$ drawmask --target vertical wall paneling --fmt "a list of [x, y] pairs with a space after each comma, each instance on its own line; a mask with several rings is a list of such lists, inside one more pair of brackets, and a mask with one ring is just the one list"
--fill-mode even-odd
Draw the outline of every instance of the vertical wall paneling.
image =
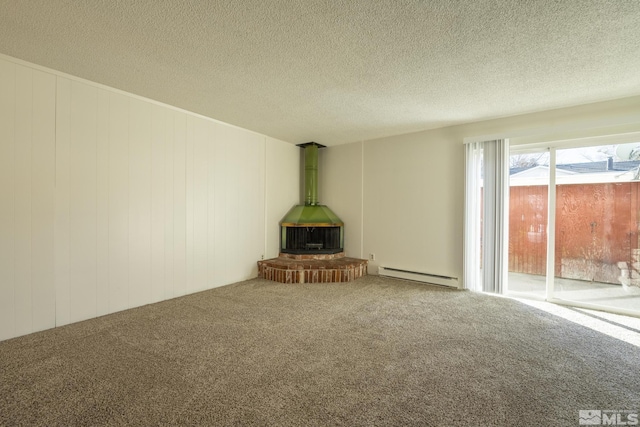
[[264, 162], [265, 154], [263, 137], [259, 135], [241, 129], [228, 127], [224, 133], [225, 156], [227, 168], [225, 176], [227, 184], [223, 187], [226, 195], [224, 207], [225, 215], [225, 251], [228, 255], [225, 266], [225, 283], [248, 279], [258, 274], [254, 263], [261, 257], [264, 246]]
[[[259, 181], [255, 181], [254, 171], [252, 170], [254, 153], [250, 152], [250, 142], [244, 132], [238, 129], [234, 129], [235, 136], [231, 142], [236, 148], [233, 154], [236, 160], [236, 166], [234, 169], [235, 181], [240, 189], [234, 195], [235, 214], [230, 213], [230, 216], [236, 217], [233, 230], [235, 234], [230, 243], [234, 248], [234, 269], [229, 273], [233, 274], [231, 281], [243, 280], [246, 276], [245, 258], [251, 253], [251, 244], [249, 240], [252, 226], [251, 221], [253, 212], [251, 212], [251, 199], [253, 195], [252, 188], [259, 185]], [[247, 185], [251, 181], [251, 188]]]
[[266, 136], [263, 139], [263, 187], [262, 191], [263, 203], [263, 232], [264, 244], [260, 259], [267, 259], [269, 236], [269, 231], [271, 228], [269, 221], [269, 208], [270, 208], [267, 196], [268, 187], [267, 186], [268, 162], [269, 144]]
[[194, 120], [193, 149], [193, 254], [193, 258], [194, 290], [203, 290], [208, 288], [207, 274], [208, 230], [208, 162], [207, 156], [208, 149], [211, 139], [211, 125], [209, 121], [198, 118]]
[[220, 124], [213, 122], [210, 125], [209, 140], [206, 146], [206, 156], [208, 165], [207, 178], [208, 183], [207, 206], [207, 281], [208, 287], [212, 287], [216, 285], [216, 257], [220, 255], [223, 251], [217, 244], [216, 225], [217, 216], [216, 207], [216, 198], [222, 193], [217, 187], [215, 165], [216, 146], [218, 142]]
[[118, 93], [109, 93], [108, 150], [109, 155], [108, 168], [108, 220], [109, 226], [108, 237], [109, 241], [108, 245], [109, 307], [110, 312], [120, 311], [130, 307], [129, 298], [129, 168], [129, 98]]
[[31, 219], [32, 233], [31, 251], [32, 257], [32, 285], [33, 331], [47, 329], [55, 326], [54, 246], [54, 219], [55, 145], [55, 76], [34, 70], [33, 79], [33, 124], [32, 141], [32, 215]]
[[[252, 266], [246, 263], [247, 259], [255, 252], [255, 243], [262, 240], [262, 236], [255, 234], [255, 207], [256, 195], [254, 189], [259, 188], [261, 184], [261, 180], [255, 173], [261, 169], [257, 167], [255, 160], [258, 155], [259, 149], [257, 145], [253, 144], [252, 135], [247, 132], [241, 132], [240, 158], [244, 159], [244, 164], [242, 168], [238, 167], [239, 176], [238, 181], [242, 187], [242, 191], [238, 193], [238, 199], [237, 203], [238, 209], [244, 210], [241, 216], [241, 221], [237, 226], [239, 233], [239, 241], [236, 243], [237, 247], [237, 261], [236, 270], [239, 275], [237, 280], [243, 280], [250, 277], [250, 270]], [[259, 254], [254, 259], [259, 259]]]
[[164, 184], [164, 248], [164, 298], [172, 298], [175, 294], [174, 288], [175, 284], [174, 273], [174, 172], [174, 154], [175, 126], [174, 121], [176, 113], [170, 109], [166, 113], [165, 143], [166, 141], [164, 163], [165, 167]]
[[16, 65], [0, 60], [0, 341], [15, 336], [15, 312], [16, 306], [14, 302], [15, 290], [15, 255], [14, 251], [15, 239], [15, 184], [15, 168], [14, 159], [15, 145]]
[[[300, 154], [302, 150], [297, 146], [271, 138], [266, 138], [265, 164], [266, 188], [264, 196], [267, 213], [266, 218], [266, 249], [265, 258], [273, 258], [279, 256], [280, 232], [279, 222], [292, 206], [300, 203], [300, 184], [301, 180], [300, 173]], [[320, 164], [321, 169], [320, 180], [325, 174], [322, 160]], [[320, 192], [322, 203], [328, 204]], [[321, 184], [320, 191], [324, 188]], [[332, 147], [325, 150], [333, 150]], [[328, 205], [334, 208], [333, 204]], [[320, 150], [321, 155], [324, 150]]]
[[152, 105], [152, 136], [151, 159], [151, 287], [151, 302], [157, 302], [165, 299], [165, 173], [165, 150], [169, 113], [168, 109], [157, 105]]
[[243, 238], [244, 231], [241, 227], [245, 225], [245, 219], [247, 212], [240, 209], [239, 199], [244, 191], [243, 179], [247, 179], [247, 174], [243, 175], [246, 159], [242, 157], [243, 155], [242, 145], [239, 140], [239, 129], [228, 127], [225, 133], [224, 143], [225, 147], [225, 162], [227, 165], [227, 184], [224, 189], [226, 202], [224, 207], [226, 224], [225, 225], [226, 231], [224, 245], [228, 255], [224, 269], [224, 283], [232, 282], [239, 279], [242, 275], [238, 270], [240, 251], [240, 243]]
[[[299, 157], [294, 155], [268, 163], [267, 154], [272, 141], [263, 136], [96, 85], [0, 60], [0, 340], [255, 277], [257, 261], [264, 252], [270, 234], [266, 232], [268, 207], [265, 200], [269, 170], [298, 171]], [[286, 200], [298, 198], [298, 184], [289, 193]], [[295, 154], [300, 150], [282, 142], [282, 149]], [[279, 194], [284, 190], [278, 184], [273, 190]], [[279, 218], [290, 205], [279, 210]]]
[[[272, 179], [278, 176], [277, 173], [278, 169], [274, 166], [278, 155], [280, 145], [277, 140], [267, 137], [265, 143], [265, 217], [265, 246], [264, 259], [269, 259], [278, 256], [279, 250], [279, 222], [281, 218], [286, 212], [281, 214], [273, 211], [279, 208], [280, 202], [279, 198], [275, 199], [273, 194], [278, 194], [278, 188], [272, 188]], [[298, 200], [293, 200], [291, 204], [295, 204]], [[282, 212], [289, 208], [282, 207]], [[277, 239], [278, 243], [274, 243]]]
[[101, 316], [110, 312], [109, 307], [109, 93], [105, 90], [98, 88], [97, 92], [96, 154], [96, 251], [96, 315]]
[[70, 241], [70, 320], [73, 322], [95, 317], [97, 312], [97, 295], [96, 291], [97, 281], [97, 192], [96, 167], [97, 163], [96, 142], [97, 114], [97, 89], [83, 83], [71, 82], [71, 120], [69, 152], [70, 178]]
[[15, 255], [15, 291], [14, 296], [16, 333], [21, 335], [32, 331], [32, 264], [31, 260], [32, 252], [32, 229], [31, 225], [32, 207], [31, 201], [32, 193], [32, 166], [31, 162], [32, 150], [33, 112], [33, 70], [22, 66], [16, 66], [16, 91], [18, 95], [16, 99], [14, 160], [15, 166], [15, 182], [14, 198], [15, 217], [14, 221], [15, 237], [14, 251]]
[[56, 84], [56, 140], [55, 171], [56, 175], [55, 184], [55, 221], [54, 238], [55, 292], [56, 326], [67, 325], [70, 321], [70, 217], [69, 211], [70, 203], [70, 169], [69, 165], [70, 159], [69, 151], [70, 147], [71, 109], [71, 80], [58, 77]]
[[[260, 259], [265, 252], [266, 231], [264, 218], [266, 214], [265, 202], [265, 172], [266, 142], [263, 136], [253, 134], [253, 145], [257, 147], [257, 152], [254, 161], [255, 167], [255, 174], [258, 184], [253, 186], [254, 196], [254, 210], [252, 222], [255, 226], [252, 234], [254, 243], [254, 250], [253, 254], [256, 260]], [[252, 262], [250, 271], [248, 277], [255, 277], [258, 275], [257, 264]]]
[[186, 284], [186, 219], [187, 215], [186, 208], [186, 143], [187, 117], [185, 113], [176, 112], [174, 116], [174, 133], [175, 137], [174, 141], [173, 190], [174, 214], [173, 212], [174, 226], [173, 235], [174, 243], [173, 247], [174, 255], [173, 259], [174, 283], [174, 296], [184, 295], [187, 291]]
[[233, 282], [244, 279], [243, 259], [250, 251], [250, 247], [246, 245], [250, 224], [248, 220], [251, 216], [248, 208], [249, 204], [243, 202], [247, 201], [250, 196], [246, 183], [252, 178], [251, 165], [251, 159], [248, 155], [246, 139], [240, 129], [232, 128], [229, 137], [228, 143], [230, 149], [228, 159], [234, 166], [230, 175], [233, 184], [236, 191], [229, 191], [228, 199], [229, 203], [227, 215], [231, 232], [227, 236], [227, 242], [232, 257], [229, 263], [227, 282]]
[[227, 132], [229, 128], [220, 124], [217, 128], [216, 139], [214, 142], [213, 159], [213, 178], [215, 182], [214, 217], [215, 250], [214, 268], [214, 279], [213, 286], [219, 286], [225, 284], [225, 271], [229, 267], [227, 263], [229, 256], [227, 244], [227, 212], [226, 208], [227, 202], [227, 181], [231, 179], [226, 169], [230, 166], [226, 160], [227, 156]]
[[251, 249], [247, 254], [247, 258], [244, 261], [249, 268], [245, 268], [245, 279], [256, 277], [258, 273], [256, 262], [250, 262], [259, 260], [264, 252], [265, 242], [265, 225], [264, 221], [265, 209], [265, 157], [266, 153], [265, 148], [265, 140], [263, 136], [252, 133], [248, 133], [247, 155], [251, 158], [251, 169], [252, 176], [247, 188], [251, 196], [247, 203], [250, 207], [249, 228], [246, 241]]
[[[254, 188], [256, 195], [254, 221], [256, 229], [255, 234], [260, 237], [256, 241], [254, 250], [256, 259], [260, 259], [265, 254], [266, 240], [266, 225], [264, 219], [266, 215], [266, 138], [262, 136], [254, 135], [255, 143], [260, 148], [256, 160], [256, 175], [259, 180], [259, 185]], [[256, 277], [258, 274], [257, 263], [251, 264], [251, 277]]]
[[257, 276], [257, 265], [254, 263], [247, 263], [248, 258], [251, 257], [255, 260], [260, 259], [263, 237], [261, 223], [263, 206], [260, 202], [263, 182], [261, 172], [263, 169], [259, 161], [261, 158], [262, 145], [260, 139], [254, 134], [247, 132], [244, 138], [244, 151], [243, 155], [247, 160], [247, 165], [249, 169], [246, 191], [244, 193], [245, 197], [241, 198], [240, 206], [245, 206], [248, 212], [244, 229], [244, 243], [247, 249], [243, 256], [243, 263], [242, 272], [244, 276], [243, 279], [248, 279]]
[[54, 204], [55, 108], [56, 81], [54, 75], [0, 60], [0, 340], [49, 328], [55, 326]]
[[243, 210], [242, 221], [238, 226], [241, 231], [238, 249], [238, 261], [237, 270], [241, 275], [238, 280], [244, 280], [257, 276], [257, 266], [255, 262], [261, 257], [264, 236], [262, 232], [263, 205], [260, 200], [263, 188], [263, 173], [262, 139], [259, 135], [246, 131], [241, 131], [241, 157], [244, 161], [243, 167], [239, 169], [241, 177], [239, 181], [244, 188], [239, 194], [238, 207]]
[[129, 251], [129, 290], [130, 306], [135, 307], [151, 302], [151, 159], [151, 104], [138, 99], [130, 99], [129, 139]]
[[194, 246], [194, 178], [193, 174], [194, 156], [194, 130], [196, 118], [188, 114], [186, 122], [187, 124], [186, 132], [185, 149], [185, 185], [186, 215], [185, 219], [186, 257], [186, 293], [190, 293], [195, 290], [194, 279], [194, 260], [193, 256]]

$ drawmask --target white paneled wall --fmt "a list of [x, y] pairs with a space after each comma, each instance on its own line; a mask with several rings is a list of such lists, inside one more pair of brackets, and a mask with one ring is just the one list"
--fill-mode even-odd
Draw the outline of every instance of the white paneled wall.
[[268, 138], [267, 142], [266, 163], [266, 210], [265, 223], [267, 239], [267, 246], [265, 250], [265, 259], [277, 257], [279, 253], [280, 228], [279, 223], [292, 206], [301, 203], [300, 197], [301, 179], [300, 166], [301, 148], [294, 145]]
[[54, 294], [53, 269], [53, 238], [55, 123], [55, 76], [10, 62], [0, 61], [0, 339], [28, 333], [34, 330], [49, 328], [55, 326], [55, 305], [51, 304]]
[[[289, 201], [298, 197], [298, 156], [287, 156], [280, 162], [267, 162], [267, 147], [289, 148], [296, 153], [300, 149], [280, 141], [104, 87], [0, 58], [0, 340], [255, 277], [257, 273], [256, 263], [275, 242], [267, 241], [266, 217], [282, 216], [290, 207]], [[278, 198], [267, 207], [265, 193], [268, 170], [292, 170], [295, 185], [281, 188]]]
[[73, 80], [58, 78], [58, 120], [57, 142], [68, 154], [65, 159], [59, 159], [57, 171], [61, 179], [59, 194], [69, 201], [67, 209], [60, 209], [58, 222], [66, 225], [56, 231], [60, 240], [69, 242], [68, 259], [61, 260], [63, 265], [68, 264], [69, 274], [60, 280], [58, 288], [68, 302], [60, 316], [61, 321], [73, 322], [202, 290], [255, 276], [255, 262], [262, 256], [264, 245], [264, 164], [265, 138], [260, 135]]
[[53, 252], [54, 240], [54, 209], [55, 201], [54, 196], [55, 164], [53, 160], [55, 153], [55, 117], [51, 110], [55, 104], [55, 80], [53, 75], [33, 70], [32, 79], [32, 96], [31, 121], [38, 125], [32, 126], [31, 141], [31, 252], [31, 273], [32, 329], [37, 330], [50, 328], [53, 324], [55, 317], [55, 307], [50, 304], [50, 300], [55, 297], [55, 285], [53, 280], [54, 266], [54, 256]]

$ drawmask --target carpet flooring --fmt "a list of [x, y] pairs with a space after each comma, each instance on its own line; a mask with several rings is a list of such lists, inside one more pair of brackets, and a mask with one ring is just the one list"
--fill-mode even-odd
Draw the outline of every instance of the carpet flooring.
[[577, 426], [579, 410], [624, 410], [637, 412], [640, 406], [640, 354], [639, 348], [513, 300], [369, 275], [351, 283], [290, 285], [255, 279], [34, 334], [0, 342], [0, 426], [27, 425], [122, 425], [407, 426]]

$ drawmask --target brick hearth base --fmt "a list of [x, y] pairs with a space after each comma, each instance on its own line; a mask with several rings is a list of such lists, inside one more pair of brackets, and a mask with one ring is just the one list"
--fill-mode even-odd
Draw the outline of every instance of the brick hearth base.
[[258, 261], [258, 277], [282, 283], [315, 283], [348, 282], [354, 280], [367, 274], [367, 260], [345, 257], [343, 252], [337, 254], [327, 255], [304, 255], [280, 254], [278, 258]]

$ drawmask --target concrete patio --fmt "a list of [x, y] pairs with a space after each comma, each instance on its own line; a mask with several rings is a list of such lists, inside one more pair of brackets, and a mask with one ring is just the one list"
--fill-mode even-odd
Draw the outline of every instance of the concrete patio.
[[[640, 314], [640, 287], [631, 286], [627, 287], [620, 285], [560, 278], [556, 277], [554, 283], [554, 298], [574, 302], [597, 305], [601, 305], [603, 309], [610, 308], [628, 310], [632, 310]], [[543, 276], [509, 272], [507, 293], [525, 294], [540, 299], [544, 299], [546, 294], [546, 278]]]

